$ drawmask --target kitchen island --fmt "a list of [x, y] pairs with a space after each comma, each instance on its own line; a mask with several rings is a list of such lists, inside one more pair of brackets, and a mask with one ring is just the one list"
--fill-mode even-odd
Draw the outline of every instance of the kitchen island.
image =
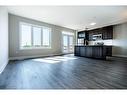
[[106, 59], [106, 56], [112, 56], [112, 46], [100, 45], [76, 45], [74, 49], [74, 55], [77, 56], [86, 57], [93, 58], [102, 59]]

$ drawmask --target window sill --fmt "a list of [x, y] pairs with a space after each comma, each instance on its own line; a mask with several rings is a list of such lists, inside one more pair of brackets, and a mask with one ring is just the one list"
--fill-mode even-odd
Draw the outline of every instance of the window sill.
[[51, 49], [51, 47], [30, 47], [28, 48], [21, 48], [18, 50], [31, 50], [44, 49]]

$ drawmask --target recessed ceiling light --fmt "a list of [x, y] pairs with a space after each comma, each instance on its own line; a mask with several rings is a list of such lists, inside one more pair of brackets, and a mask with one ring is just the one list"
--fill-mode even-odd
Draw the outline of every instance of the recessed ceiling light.
[[89, 24], [91, 25], [95, 25], [97, 23], [93, 22], [91, 23]]

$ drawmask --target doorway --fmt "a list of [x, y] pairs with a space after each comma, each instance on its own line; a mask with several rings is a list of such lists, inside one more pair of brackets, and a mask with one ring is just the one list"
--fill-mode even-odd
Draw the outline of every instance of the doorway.
[[63, 40], [62, 44], [63, 42], [62, 49], [63, 53], [73, 53], [74, 51], [74, 33], [69, 33], [71, 32], [67, 33], [69, 32], [62, 32], [62, 38], [63, 38], [62, 42]]

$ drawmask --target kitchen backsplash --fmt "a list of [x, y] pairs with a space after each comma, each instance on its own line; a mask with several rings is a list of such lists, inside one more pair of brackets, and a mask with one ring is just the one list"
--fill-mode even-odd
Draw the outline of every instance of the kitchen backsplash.
[[96, 41], [89, 41], [89, 45], [95, 45], [97, 43], [104, 43], [104, 45], [112, 45], [113, 40], [98, 40]]

